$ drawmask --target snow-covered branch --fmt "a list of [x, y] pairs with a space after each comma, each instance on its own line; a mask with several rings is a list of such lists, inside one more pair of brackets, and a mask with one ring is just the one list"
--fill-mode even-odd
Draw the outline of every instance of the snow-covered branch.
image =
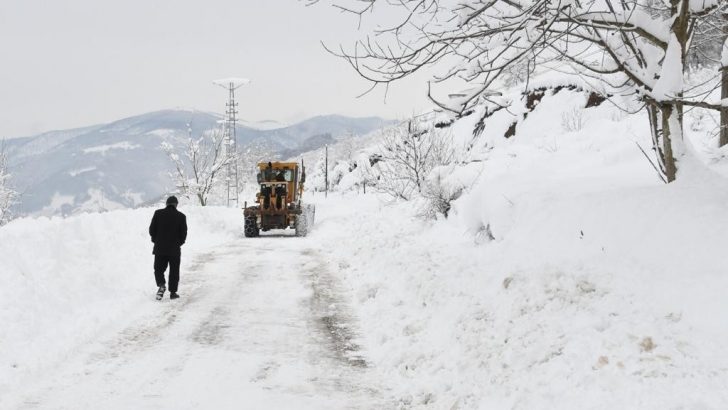
[[420, 129], [412, 122], [386, 130], [379, 148], [379, 157], [371, 172], [377, 172], [377, 177], [371, 179], [377, 181], [376, 186], [378, 190], [387, 194], [396, 199], [411, 200], [414, 196], [425, 194], [427, 189], [426, 181], [431, 171], [439, 166], [450, 164], [454, 158], [453, 148], [446, 137], [432, 129]]
[[[399, 21], [389, 25], [390, 29], [380, 29], [348, 49], [341, 47], [334, 53], [345, 59], [361, 76], [377, 85], [386, 85], [427, 68], [436, 71], [430, 84], [467, 84], [467, 91], [457, 93], [447, 90], [447, 98], [440, 97], [432, 87], [428, 88], [428, 95], [438, 107], [459, 115], [472, 111], [499, 88], [510, 67], [528, 62], [539, 68], [567, 71], [599, 81], [609, 95], [633, 95], [654, 106], [658, 115], [677, 116], [677, 123], [671, 118], [658, 121], [657, 140], [664, 155], [681, 155], [682, 106], [693, 106], [720, 111], [723, 106], [722, 100], [712, 100], [711, 90], [702, 90], [698, 93], [687, 93], [683, 83], [695, 28], [725, 10], [725, 3], [717, 0], [458, 0], [347, 0], [337, 0], [339, 7], [391, 21], [393, 16], [398, 16]], [[676, 177], [675, 158], [665, 158], [667, 178], [670, 182]], [[671, 133], [679, 137], [671, 140]]]

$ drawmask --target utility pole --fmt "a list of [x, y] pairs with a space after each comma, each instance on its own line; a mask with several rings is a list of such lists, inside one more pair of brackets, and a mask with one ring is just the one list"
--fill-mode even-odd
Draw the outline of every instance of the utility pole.
[[235, 99], [235, 90], [251, 82], [247, 79], [239, 78], [230, 78], [212, 81], [212, 83], [228, 90], [228, 101], [226, 105], [225, 118], [223, 128], [223, 135], [225, 151], [224, 155], [227, 161], [226, 168], [227, 206], [230, 207], [231, 205], [238, 206], [239, 183], [237, 153], [237, 145], [236, 128], [238, 111], [236, 110], [238, 105]]
[[326, 145], [325, 148], [325, 198], [327, 198], [328, 190], [329, 186], [328, 177], [328, 145]]

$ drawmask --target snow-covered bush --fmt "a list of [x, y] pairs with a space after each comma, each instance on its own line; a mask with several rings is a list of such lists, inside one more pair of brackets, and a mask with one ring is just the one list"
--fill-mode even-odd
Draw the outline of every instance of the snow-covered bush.
[[583, 110], [575, 108], [569, 111], [562, 113], [562, 127], [564, 131], [569, 132], [574, 132], [582, 130], [584, 125]]
[[438, 215], [442, 215], [447, 218], [452, 207], [452, 202], [460, 198], [464, 190], [463, 186], [446, 182], [446, 174], [451, 171], [450, 167], [439, 167], [432, 172], [427, 180], [426, 180], [422, 195], [426, 200], [426, 206], [422, 213], [423, 216], [429, 219], [435, 219]]
[[356, 164], [352, 162], [345, 160], [340, 160], [336, 162], [333, 168], [329, 173], [329, 183], [334, 186], [339, 185], [345, 175], [352, 172], [356, 168]]
[[326, 160], [324, 155], [322, 154], [316, 162], [311, 168], [307, 169], [307, 176], [306, 187], [315, 191], [325, 191], [327, 187], [326, 184]]
[[378, 191], [385, 193], [395, 199], [409, 200], [416, 196], [421, 196], [425, 192], [427, 179], [431, 171], [437, 167], [450, 164], [454, 159], [454, 151], [449, 133], [440, 131], [429, 124], [416, 124], [411, 121], [404, 125], [391, 128], [384, 135], [378, 149], [381, 156], [371, 169], [372, 173], [369, 180], [376, 180], [376, 187]]

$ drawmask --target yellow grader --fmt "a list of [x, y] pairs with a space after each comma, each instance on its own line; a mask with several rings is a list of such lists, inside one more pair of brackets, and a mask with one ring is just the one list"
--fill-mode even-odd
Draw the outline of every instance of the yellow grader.
[[255, 205], [249, 206], [245, 202], [244, 213], [244, 233], [246, 237], [258, 237], [260, 231], [267, 231], [271, 229], [283, 229], [290, 228], [295, 229], [296, 236], [305, 236], [314, 223], [315, 209], [312, 205], [302, 204], [301, 200], [306, 176], [304, 166], [294, 162], [263, 162], [258, 164], [258, 170], [257, 179], [260, 189], [256, 196]]

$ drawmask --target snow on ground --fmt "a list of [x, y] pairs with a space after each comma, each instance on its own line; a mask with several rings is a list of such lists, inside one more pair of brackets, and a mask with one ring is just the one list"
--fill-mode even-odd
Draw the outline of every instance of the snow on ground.
[[186, 258], [180, 288], [181, 300], [155, 302], [147, 286], [146, 297], [127, 309], [124, 317], [108, 323], [91, 340], [75, 349], [61, 363], [3, 396], [5, 408], [42, 409], [194, 409], [205, 408], [224, 409], [257, 408], [295, 409], [390, 408], [380, 382], [372, 377], [367, 367], [340, 354], [327, 324], [345, 325], [344, 316], [332, 317], [322, 303], [334, 300], [321, 284], [332, 280], [318, 254], [303, 240], [287, 234], [252, 240], [237, 238], [207, 251]]
[[174, 137], [180, 133], [178, 131], [174, 129], [161, 128], [159, 129], [155, 129], [146, 133], [147, 135], [151, 135], [165, 139], [165, 138], [169, 138]]
[[[56, 192], [48, 205], [36, 214], [43, 216], [63, 215], [65, 216], [71, 213], [79, 214], [93, 212], [103, 212], [111, 210], [119, 210], [126, 209], [125, 204], [111, 200], [107, 193], [99, 189], [93, 188], [89, 188], [84, 196], [78, 198], [72, 195], [64, 195]], [[143, 194], [134, 192], [128, 190], [120, 196], [133, 203], [138, 204], [142, 203]]]
[[[466, 188], [446, 219], [426, 220], [421, 217], [425, 201], [393, 202], [372, 193], [307, 193], [309, 201], [317, 203], [317, 224], [307, 239], [276, 235], [254, 239], [240, 238], [240, 210], [183, 207], [190, 222], [190, 242], [184, 247], [183, 278], [189, 292], [179, 304], [150, 302], [153, 291], [150, 245], [146, 230], [152, 209], [82, 215], [64, 219], [20, 219], [0, 229], [0, 324], [0, 384], [0, 408], [104, 408], [268, 408], [535, 409], [722, 409], [728, 407], [728, 321], [723, 317], [728, 308], [725, 251], [728, 246], [728, 188], [724, 151], [709, 149], [711, 134], [700, 126], [706, 121], [691, 111], [688, 135], [696, 159], [683, 158], [678, 182], [662, 185], [635, 143], [650, 147], [644, 116], [627, 116], [607, 103], [583, 110], [586, 95], [573, 89], [548, 94], [531, 109], [517, 105], [490, 116], [482, 136], [472, 138], [478, 112], [451, 125], [452, 139], [468, 156], [441, 172], [447, 184]], [[513, 138], [502, 136], [515, 119], [518, 123]]]
[[[408, 204], [384, 205], [374, 197], [330, 198], [335, 204], [317, 211], [332, 214], [316, 228], [314, 235], [344, 276], [363, 330], [363, 346], [373, 366], [397, 391], [395, 395], [404, 408], [654, 408], [724, 408], [728, 402], [728, 356], [723, 342], [728, 334], [728, 323], [720, 314], [726, 310], [726, 266], [722, 251], [728, 244], [724, 231], [728, 218], [722, 213], [728, 203], [727, 191], [713, 192], [711, 182], [702, 187], [680, 186], [647, 190], [625, 189], [578, 196], [567, 193], [562, 196], [521, 198], [512, 215], [514, 222], [506, 239], [483, 243], [463, 226], [445, 221], [424, 224]], [[344, 226], [357, 234], [346, 247], [335, 233]], [[357, 217], [353, 222], [347, 208], [357, 206]], [[662, 210], [655, 205], [668, 202]]]
[[82, 174], [94, 171], [98, 168], [94, 166], [90, 167], [86, 167], [69, 171], [69, 175], [73, 177], [75, 177]]
[[144, 194], [145, 193], [139, 192], [135, 192], [129, 189], [122, 193], [121, 196], [128, 201], [136, 206], [140, 205], [141, 204], [145, 201]]
[[97, 153], [104, 155], [109, 151], [114, 150], [131, 150], [140, 148], [140, 145], [131, 143], [127, 141], [122, 141], [122, 142], [111, 144], [92, 147], [82, 149], [84, 154]]
[[389, 204], [376, 195], [312, 195], [317, 205], [317, 226], [308, 238], [273, 237], [240, 239], [239, 211], [220, 208], [184, 208], [190, 222], [190, 243], [184, 246], [182, 305], [154, 302], [147, 227], [151, 209], [82, 215], [65, 219], [18, 220], [0, 230], [2, 286], [2, 334], [0, 408], [140, 408], [238, 408], [260, 403], [260, 408], [530, 408], [723, 408], [727, 402], [728, 363], [725, 345], [725, 265], [723, 261], [726, 192], [713, 189], [724, 180], [703, 173], [701, 183], [619, 188], [601, 192], [515, 195], [509, 230], [493, 242], [479, 238], [459, 219], [423, 221], [410, 203]]
[[208, 408], [353, 409], [392, 408], [388, 386], [375, 378], [356, 343], [356, 320], [349, 315], [348, 301], [339, 295], [340, 278], [312, 242], [293, 236], [291, 232], [273, 232], [252, 240], [242, 237], [242, 211], [216, 207], [180, 207], [188, 216], [189, 238], [184, 246], [179, 300], [155, 302], [151, 248], [147, 228], [153, 208], [60, 218], [19, 219], [0, 229], [0, 322], [0, 409], [185, 409]]
[[[584, 110], [586, 95], [578, 91], [548, 92], [524, 120], [518, 106], [495, 113], [486, 123], [484, 134], [473, 140], [472, 132], [478, 113], [452, 125], [454, 144], [470, 145], [469, 158], [443, 172], [447, 184], [465, 187], [465, 194], [454, 203], [448, 220], [422, 221], [422, 201], [387, 204], [381, 199], [349, 192], [317, 210], [328, 217], [312, 234], [342, 271], [361, 324], [364, 347], [374, 368], [395, 388], [394, 397], [405, 408], [515, 408], [519, 409], [650, 408], [720, 409], [728, 407], [728, 322], [722, 315], [728, 308], [725, 250], [728, 245], [728, 178], [714, 171], [724, 171], [725, 163], [714, 149], [703, 152], [711, 133], [696, 127], [688, 133], [696, 159], [682, 158], [680, 180], [668, 186], [661, 183], [635, 143], [651, 146], [644, 116], [627, 116], [608, 103]], [[502, 136], [514, 119], [518, 121], [516, 135], [508, 140]], [[343, 244], [337, 231], [352, 232], [351, 244]]]
[[75, 202], [75, 197], [72, 195], [65, 195], [55, 192], [49, 204], [41, 211], [46, 214], [52, 214], [57, 213], [62, 210], [64, 206], [72, 206]]
[[[59, 218], [18, 219], [0, 229], [0, 318], [0, 370], [0, 399], [17, 384], [31, 381], [49, 367], [64, 361], [76, 347], [93, 339], [100, 330], [123, 318], [127, 311], [146, 299], [155, 287], [152, 268], [151, 244], [147, 231], [153, 209], [139, 209], [96, 214], [85, 214], [65, 219]], [[192, 207], [185, 210], [190, 220], [190, 238], [183, 251], [185, 261], [236, 236], [239, 227], [229, 224], [230, 219], [239, 216], [240, 211], [221, 208], [203, 209]]]

